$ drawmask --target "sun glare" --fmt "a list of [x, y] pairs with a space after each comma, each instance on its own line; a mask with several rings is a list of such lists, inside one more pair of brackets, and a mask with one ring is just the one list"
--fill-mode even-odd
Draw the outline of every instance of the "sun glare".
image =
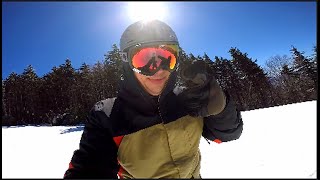
[[163, 20], [168, 12], [167, 13], [167, 8], [165, 4], [162, 2], [128, 2], [127, 10], [129, 18], [133, 21], [145, 20], [146, 21], [154, 19]]

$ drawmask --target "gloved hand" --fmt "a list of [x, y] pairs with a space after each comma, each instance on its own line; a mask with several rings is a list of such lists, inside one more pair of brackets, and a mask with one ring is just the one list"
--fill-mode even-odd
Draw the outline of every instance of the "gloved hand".
[[180, 76], [185, 83], [188, 88], [178, 95], [178, 98], [182, 103], [189, 114], [189, 115], [194, 116], [207, 117], [207, 116], [219, 114], [224, 108], [226, 104], [226, 98], [223, 91], [219, 85], [214, 77], [209, 75], [207, 71], [209, 67], [204, 61], [195, 61], [193, 64], [182, 66], [179, 72]]

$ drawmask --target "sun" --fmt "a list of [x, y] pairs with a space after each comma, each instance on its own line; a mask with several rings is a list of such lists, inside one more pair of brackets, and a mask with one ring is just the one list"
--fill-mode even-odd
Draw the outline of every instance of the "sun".
[[144, 20], [146, 21], [154, 19], [162, 20], [163, 21], [168, 13], [167, 10], [167, 6], [162, 2], [128, 2], [127, 7], [127, 9], [128, 15], [131, 20], [135, 22], [137, 21]]

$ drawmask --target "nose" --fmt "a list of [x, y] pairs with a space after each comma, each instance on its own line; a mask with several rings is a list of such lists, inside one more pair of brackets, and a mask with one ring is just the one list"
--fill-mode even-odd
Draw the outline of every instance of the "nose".
[[161, 68], [152, 76], [160, 76], [167, 70], [165, 70], [162, 68]]

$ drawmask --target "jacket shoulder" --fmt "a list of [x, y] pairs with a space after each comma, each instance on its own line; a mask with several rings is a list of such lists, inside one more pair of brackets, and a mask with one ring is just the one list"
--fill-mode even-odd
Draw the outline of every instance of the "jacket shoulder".
[[109, 118], [114, 104], [117, 98], [118, 97], [114, 97], [112, 98], [108, 98], [104, 100], [99, 101], [95, 104], [93, 108], [95, 112], [96, 111], [104, 112]]

